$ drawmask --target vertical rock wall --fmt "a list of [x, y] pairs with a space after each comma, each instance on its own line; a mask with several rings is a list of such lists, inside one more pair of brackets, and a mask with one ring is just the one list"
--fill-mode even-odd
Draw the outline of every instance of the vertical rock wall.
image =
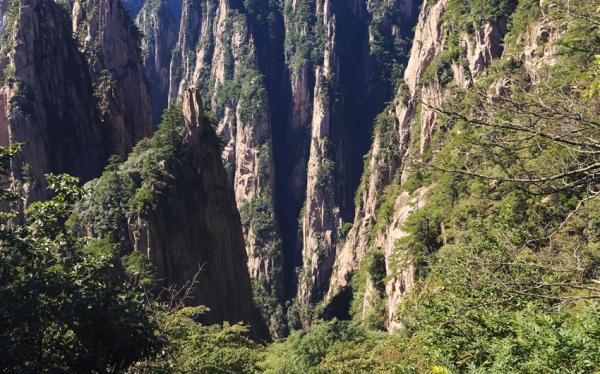
[[[344, 222], [350, 222], [354, 216], [354, 194], [362, 172], [362, 158], [368, 149], [373, 129], [373, 119], [393, 95], [394, 80], [389, 75], [402, 69], [408, 50], [402, 43], [403, 38], [410, 37], [419, 3], [408, 0], [384, 1], [344, 1], [338, 0], [253, 2], [210, 0], [185, 0], [182, 6], [178, 41], [172, 49], [168, 100], [175, 101], [189, 86], [200, 89], [207, 105], [219, 120], [217, 131], [224, 142], [223, 158], [236, 194], [236, 200], [242, 215], [251, 275], [255, 283], [272, 298], [266, 304], [295, 298], [300, 306], [310, 308], [321, 300], [327, 289]], [[150, 39], [168, 29], [156, 21], [154, 29], [144, 33]], [[155, 48], [146, 47], [148, 56], [156, 55]], [[146, 16], [143, 10], [137, 21], [144, 28], [142, 20]]]
[[[424, 1], [416, 28], [409, 60], [404, 75], [404, 82], [400, 85], [394, 101], [383, 114], [376, 130], [373, 144], [367, 158], [366, 168], [359, 192], [359, 202], [353, 227], [343, 248], [337, 256], [332, 278], [326, 298], [327, 303], [333, 303], [336, 297], [349, 287], [352, 276], [359, 268], [368, 251], [382, 251], [385, 257], [387, 278], [384, 303], [386, 308], [385, 325], [388, 329], [396, 329], [394, 313], [403, 297], [412, 287], [415, 281], [415, 267], [412, 263], [397, 265], [393, 260], [397, 254], [394, 248], [395, 242], [405, 236], [402, 226], [411, 213], [425, 204], [427, 197], [427, 188], [422, 188], [410, 194], [406, 192], [390, 197], [385, 190], [392, 185], [402, 185], [412, 172], [406, 159], [410, 158], [419, 159], [430, 147], [431, 138], [439, 125], [436, 110], [445, 100], [450, 86], [468, 88], [476, 77], [496, 58], [502, 56], [502, 41], [506, 31], [506, 20], [502, 18], [495, 22], [486, 22], [480, 26], [474, 25], [472, 33], [461, 32], [459, 57], [449, 67], [439, 62], [450, 47], [448, 37], [453, 30], [443, 19], [451, 0], [435, 1]], [[384, 225], [378, 223], [378, 209], [384, 198], [394, 198], [392, 213]], [[356, 296], [364, 298], [362, 316], [366, 315], [374, 292], [367, 284], [364, 294]]]
[[87, 2], [85, 8], [79, 1], [64, 7], [50, 0], [28, 0], [15, 2], [6, 1], [6, 24], [2, 31], [3, 48], [2, 69], [0, 132], [3, 144], [23, 143], [23, 148], [14, 159], [12, 168], [13, 180], [25, 190], [28, 201], [42, 199], [45, 195], [44, 174], [66, 172], [86, 180], [99, 175], [108, 156], [115, 153], [123, 156], [139, 139], [152, 133], [150, 102], [143, 69], [131, 21], [126, 15], [118, 1]]
[[187, 133], [178, 160], [164, 165], [169, 174], [173, 176], [173, 181], [151, 213], [128, 218], [128, 226], [131, 248], [147, 255], [158, 269], [157, 279], [162, 279], [166, 286], [174, 285], [181, 287], [196, 279], [189, 304], [207, 306], [210, 310], [203, 318], [204, 323], [219, 323], [224, 321], [249, 323], [255, 335], [265, 337], [266, 333], [260, 315], [253, 302], [250, 280], [246, 263], [245, 245], [238, 211], [235, 204], [234, 193], [222, 163], [218, 139], [204, 113], [201, 99], [195, 90], [189, 90], [184, 94], [182, 106]]

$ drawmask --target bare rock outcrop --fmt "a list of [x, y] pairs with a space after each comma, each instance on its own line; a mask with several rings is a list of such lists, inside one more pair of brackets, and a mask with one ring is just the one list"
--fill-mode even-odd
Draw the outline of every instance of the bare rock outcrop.
[[528, 32], [521, 36], [524, 45], [522, 49], [516, 53], [510, 50], [509, 54], [522, 63], [526, 71], [534, 83], [539, 82], [545, 66], [552, 66], [556, 64], [557, 60], [557, 47], [556, 43], [566, 30], [567, 25], [557, 25], [550, 21], [549, 17], [545, 14], [548, 10], [541, 0], [542, 20], [528, 29]]
[[100, 173], [106, 156], [105, 146], [93, 91], [93, 78], [89, 73], [85, 59], [80, 53], [71, 35], [70, 21], [61, 7], [52, 1], [42, 0], [28, 0], [12, 6], [16, 16], [2, 32], [12, 32], [4, 39], [11, 43], [4, 61], [2, 92], [1, 98], [0, 131], [3, 145], [23, 143], [22, 149], [12, 162], [12, 176], [15, 183], [22, 184], [27, 194], [27, 202], [42, 199], [45, 195], [44, 174], [67, 172], [88, 180]]
[[[376, 211], [385, 187], [390, 184], [401, 169], [411, 138], [412, 124], [420, 96], [419, 83], [436, 55], [442, 51], [444, 38], [442, 17], [449, 0], [441, 0], [432, 5], [430, 1], [424, 1], [416, 28], [409, 60], [404, 75], [405, 84], [401, 85], [392, 108], [388, 108], [388, 116], [393, 117], [393, 124], [388, 124], [385, 133], [382, 128], [376, 130], [372, 147], [365, 165], [367, 178], [363, 180], [361, 190], [361, 204], [357, 207], [353, 226], [343, 248], [339, 250], [325, 303], [329, 302], [343, 289], [349, 286], [352, 274], [358, 269], [360, 262], [371, 246], [371, 231], [376, 222]], [[391, 154], [382, 144], [389, 141], [393, 138]], [[434, 125], [430, 118], [428, 128]]]
[[145, 71], [140, 53], [140, 40], [133, 22], [119, 0], [93, 0], [82, 2], [78, 0], [73, 4], [73, 32], [79, 40], [86, 56], [95, 82], [95, 95], [99, 101], [100, 113], [103, 124], [107, 129], [105, 136], [109, 147], [109, 154], [116, 154], [125, 157], [130, 149], [142, 138], [151, 136], [153, 131], [151, 101]]
[[23, 188], [27, 196], [25, 203], [45, 198], [44, 174], [65, 172], [88, 180], [100, 174], [109, 155], [118, 154], [124, 156], [138, 140], [152, 133], [150, 102], [136, 37], [131, 22], [118, 1], [94, 1], [61, 5], [50, 0], [28, 0], [16, 2], [4, 2], [11, 15], [2, 29], [4, 44], [0, 65], [2, 72], [0, 131], [3, 144], [24, 143], [23, 148], [13, 160], [12, 173], [14, 182]]
[[166, 3], [161, 1], [157, 2], [146, 2], [140, 11], [136, 18], [136, 23], [144, 37], [142, 41], [142, 48], [145, 68], [151, 93], [153, 116], [155, 122], [159, 121], [163, 109], [167, 107], [170, 84], [170, 67], [172, 51], [178, 40], [178, 35], [179, 27], [177, 15], [173, 14]]
[[[159, 38], [155, 40], [172, 50], [169, 72], [169, 101], [174, 102], [183, 96], [188, 87], [198, 87], [206, 103], [217, 119], [217, 132], [223, 141], [223, 160], [235, 192], [238, 207], [241, 212], [251, 277], [259, 294], [270, 294], [267, 304], [275, 302], [283, 305], [286, 299], [295, 299], [305, 307], [319, 303], [327, 290], [331, 271], [342, 235], [341, 230], [344, 221], [351, 221], [354, 214], [353, 197], [362, 172], [362, 156], [368, 150], [373, 118], [393, 95], [393, 79], [385, 78], [385, 69], [398, 68], [407, 59], [394, 41], [412, 34], [419, 2], [411, 0], [356, 0], [345, 2], [322, 0], [307, 3], [291, 0], [264, 3], [220, 0], [184, 0], [181, 9], [181, 18], [177, 43], [172, 47]], [[145, 36], [168, 34], [166, 22], [154, 22], [157, 31]], [[385, 56], [376, 46], [384, 46], [390, 54]], [[295, 274], [298, 266], [303, 270], [298, 280]], [[140, 15], [138, 25], [144, 26]]]
[[[260, 338], [269, 337], [261, 316], [254, 303], [240, 216], [236, 206], [234, 192], [222, 162], [220, 144], [209, 118], [205, 114], [199, 92], [190, 88], [184, 95], [181, 105], [169, 109], [168, 130], [161, 129], [155, 136], [138, 147], [123, 164], [114, 165], [99, 178], [88, 183], [100, 197], [87, 196], [77, 209], [79, 227], [90, 236], [109, 237], [121, 245], [123, 253], [141, 252], [155, 267], [154, 277], [157, 294], [168, 301], [191, 306], [204, 305], [210, 310], [200, 317], [202, 323], [213, 324], [228, 321], [232, 323], [243, 322], [250, 325], [253, 336]], [[163, 186], [153, 190], [144, 209], [131, 208], [149, 183]], [[165, 148], [159, 137], [166, 135], [171, 139], [173, 148]], [[112, 218], [109, 228], [102, 215], [95, 212], [109, 212]], [[174, 294], [164, 290], [182, 290]], [[130, 186], [123, 192], [122, 183]]]
[[335, 161], [331, 149], [331, 98], [326, 90], [325, 84], [339, 68], [335, 40], [336, 24], [331, 2], [326, 0], [317, 3], [317, 13], [322, 15], [323, 28], [327, 31], [326, 37], [328, 41], [325, 46], [323, 67], [316, 68], [316, 80], [314, 97], [317, 98], [313, 105], [311, 141], [310, 153], [307, 170], [307, 183], [305, 209], [302, 218], [302, 253], [303, 265], [302, 272], [299, 276], [299, 290], [298, 297], [301, 305], [313, 304], [319, 301], [328, 282], [335, 257], [335, 246], [340, 237], [341, 221], [339, 204], [335, 199], [335, 192], [333, 170], [332, 165]]
[[[316, 3], [317, 21], [325, 36], [322, 65], [316, 67], [309, 157], [307, 168], [307, 184], [305, 204], [301, 220], [301, 240], [303, 265], [299, 280], [298, 302], [309, 307], [320, 303], [327, 295], [331, 283], [346, 283], [348, 279], [337, 270], [344, 266], [339, 263], [353, 263], [358, 256], [355, 250], [343, 250], [342, 243], [358, 240], [357, 228], [346, 237], [342, 230], [344, 221], [351, 221], [355, 214], [353, 203], [354, 188], [352, 184], [353, 174], [363, 169], [355, 167], [363, 162], [350, 154], [361, 147], [361, 137], [370, 136], [373, 118], [371, 98], [380, 96], [381, 84], [377, 79], [360, 80], [377, 70], [376, 64], [370, 59], [374, 57], [367, 53], [370, 44], [383, 35], [390, 38], [400, 38], [406, 35], [406, 30], [398, 25], [410, 24], [415, 17], [415, 2], [410, 1], [380, 2], [354, 2], [345, 8], [338, 3], [325, 0]], [[356, 25], [352, 34], [352, 48], [348, 39], [348, 18], [359, 22], [371, 16], [375, 10], [388, 9], [381, 18], [376, 18], [370, 29], [362, 31]], [[382, 161], [371, 159], [366, 163], [371, 165]], [[391, 14], [397, 14], [400, 19], [393, 19]], [[359, 68], [349, 68], [349, 64], [353, 64]], [[375, 133], [376, 139], [382, 134]], [[356, 207], [357, 214], [361, 207]]]
[[[253, 36], [250, 32], [248, 23], [233, 5], [224, 0], [216, 1], [184, 1], [178, 41], [171, 60], [170, 97], [174, 101], [188, 87], [198, 86], [206, 87], [205, 96], [218, 119], [217, 130], [224, 143], [223, 157], [235, 194], [235, 199], [243, 217], [250, 273], [254, 280], [262, 279], [270, 287], [279, 288], [278, 275], [274, 273], [278, 259], [265, 254], [277, 245], [277, 233], [270, 233], [268, 238], [256, 227], [254, 207], [261, 201], [270, 205], [264, 207], [270, 216], [274, 215], [272, 204], [273, 178], [271, 150], [271, 125], [266, 96], [259, 91], [264, 88], [264, 82], [256, 67], [257, 59]], [[275, 255], [278, 250], [271, 250]]]
[[394, 204], [394, 211], [393, 216], [389, 225], [386, 229], [379, 233], [374, 242], [374, 246], [385, 253], [386, 273], [390, 279], [385, 284], [387, 298], [386, 303], [386, 326], [388, 330], [393, 330], [398, 327], [395, 321], [395, 313], [402, 300], [404, 295], [414, 286], [416, 269], [410, 258], [405, 258], [401, 262], [396, 257], [395, 243], [400, 239], [407, 235], [403, 227], [410, 214], [422, 208], [426, 204], [427, 188], [422, 188], [410, 194], [407, 191], [399, 195]]
[[195, 278], [197, 283], [193, 291], [192, 304], [209, 306], [210, 310], [204, 318], [206, 323], [235, 322], [243, 321], [251, 325], [255, 334], [264, 336], [265, 331], [259, 314], [253, 303], [250, 279], [246, 265], [245, 245], [238, 211], [235, 204], [234, 193], [222, 163], [217, 136], [203, 116], [202, 103], [198, 93], [193, 89], [186, 92], [183, 99], [184, 120], [188, 133], [184, 141], [184, 155], [178, 163], [164, 165], [174, 177], [173, 185], [157, 204], [158, 208], [147, 216], [131, 217], [129, 228], [133, 249], [147, 254], [158, 269], [157, 278], [166, 280], [166, 284], [183, 286]]

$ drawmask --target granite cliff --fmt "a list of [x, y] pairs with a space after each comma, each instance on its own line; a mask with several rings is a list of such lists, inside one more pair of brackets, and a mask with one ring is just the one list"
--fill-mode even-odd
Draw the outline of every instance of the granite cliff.
[[89, 182], [88, 189], [95, 192], [80, 204], [79, 223], [86, 235], [101, 237], [109, 236], [120, 245], [123, 254], [137, 252], [149, 259], [156, 271], [154, 275], [158, 289], [170, 289], [176, 292], [162, 292], [162, 298], [186, 305], [204, 305], [210, 309], [201, 319], [203, 323], [244, 322], [250, 325], [254, 336], [266, 337], [260, 315], [253, 302], [240, 219], [235, 203], [233, 191], [222, 163], [219, 142], [212, 127], [211, 119], [205, 116], [202, 102], [197, 92], [191, 88], [184, 95], [182, 103], [167, 110], [159, 129], [153, 137], [139, 143], [124, 163], [109, 166], [101, 178]]
[[2, 71], [0, 130], [3, 145], [22, 143], [22, 150], [13, 161], [12, 172], [15, 183], [21, 184], [31, 202], [45, 197], [44, 173], [67, 172], [86, 180], [99, 175], [109, 155], [116, 154], [124, 156], [139, 139], [152, 133], [151, 104], [133, 25], [118, 1], [75, 2], [65, 5], [45, 0], [5, 1], [0, 15], [3, 20], [0, 70]]
[[[344, 222], [351, 222], [354, 215], [353, 196], [362, 172], [362, 156], [369, 149], [373, 118], [393, 96], [395, 77], [407, 61], [409, 38], [416, 19], [418, 3], [411, 1], [310, 1], [260, 2], [189, 0], [176, 9], [165, 2], [146, 2], [136, 19], [145, 36], [146, 65], [153, 77], [159, 64], [161, 81], [152, 88], [158, 96], [174, 103], [190, 86], [199, 88], [207, 106], [218, 118], [217, 132], [225, 144], [223, 156], [241, 213], [247, 247], [249, 270], [255, 286], [255, 294], [263, 313], [271, 319], [271, 331], [276, 335], [285, 333], [285, 311], [292, 305], [293, 313], [307, 323], [310, 312], [327, 291], [337, 247], [344, 235]], [[171, 20], [180, 17], [177, 42], [173, 45]], [[166, 52], [172, 50], [167, 83]]]

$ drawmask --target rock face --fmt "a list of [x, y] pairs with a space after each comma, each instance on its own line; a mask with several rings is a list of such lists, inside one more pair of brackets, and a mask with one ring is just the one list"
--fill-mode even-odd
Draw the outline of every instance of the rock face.
[[[250, 274], [262, 299], [265, 315], [272, 315], [275, 311], [265, 305], [277, 305], [281, 299], [281, 249], [276, 225], [274, 221], [273, 194], [273, 165], [271, 153], [272, 135], [268, 99], [265, 92], [265, 79], [257, 68], [258, 54], [254, 36], [251, 32], [248, 19], [241, 12], [236, 2], [205, 0], [185, 0], [182, 5], [179, 29], [176, 43], [172, 48], [163, 40], [156, 39], [156, 49], [164, 50], [171, 49], [168, 80], [168, 99], [175, 102], [186, 92], [188, 87], [199, 87], [207, 103], [218, 119], [217, 131], [224, 143], [223, 158], [230, 182], [235, 190], [235, 200], [242, 216]], [[164, 22], [156, 24], [155, 34], [160, 35], [166, 32]], [[166, 66], [166, 61], [161, 61], [161, 66]]]
[[558, 26], [553, 24], [546, 16], [542, 21], [529, 30], [525, 37], [523, 50], [513, 54], [509, 52], [516, 60], [521, 62], [534, 83], [540, 82], [540, 74], [544, 66], [552, 66], [556, 64], [556, 58], [557, 50], [555, 42], [559, 40], [565, 30], [565, 25]]
[[[393, 79], [388, 79], [392, 69], [399, 69], [409, 50], [397, 44], [398, 40], [411, 34], [419, 4], [410, 0], [380, 1], [349, 1], [325, 0], [301, 2], [291, 0], [254, 2], [215, 0], [187, 0], [182, 3], [178, 40], [174, 47], [154, 35], [169, 35], [167, 21], [153, 23], [153, 30], [145, 33], [148, 47], [155, 42], [163, 44], [147, 50], [172, 49], [169, 78], [169, 101], [180, 99], [188, 87], [199, 87], [207, 105], [219, 120], [218, 133], [225, 143], [223, 158], [235, 191], [237, 205], [241, 212], [247, 248], [249, 269], [264, 313], [269, 316], [278, 315], [285, 300], [296, 299], [299, 305], [309, 307], [319, 302], [327, 290], [337, 246], [342, 236], [342, 224], [352, 220], [354, 213], [353, 195], [362, 173], [362, 155], [368, 150], [373, 118], [393, 95]], [[147, 23], [143, 9], [137, 21], [142, 30]], [[153, 70], [155, 66], [146, 60], [146, 66]], [[158, 85], [164, 96], [163, 82]], [[303, 269], [296, 275], [296, 267]]]
[[[176, 285], [185, 285], [201, 268], [202, 281], [193, 301], [211, 306], [207, 320], [260, 321], [250, 300], [252, 294], [273, 336], [283, 336], [287, 327], [308, 326], [316, 312], [344, 315], [349, 300], [343, 300], [355, 274], [369, 254], [378, 253], [385, 261], [386, 285], [379, 290], [372, 280], [366, 280], [359, 316], [366, 317], [380, 300], [385, 300], [384, 328], [394, 329], [394, 311], [413, 284], [417, 268], [410, 262], [399, 265], [394, 261], [396, 241], [407, 235], [402, 228], [408, 217], [427, 201], [428, 186], [409, 192], [402, 188], [413, 173], [409, 160], [422, 160], [430, 150], [441, 125], [435, 108], [443, 105], [455, 89], [469, 89], [495, 59], [505, 54], [519, 62], [534, 83], [544, 71], [540, 67], [554, 62], [552, 42], [562, 30], [543, 22], [527, 31], [521, 51], [503, 51], [508, 24], [507, 16], [486, 15], [463, 20], [464, 28], [452, 23], [458, 0], [252, 0], [127, 0], [124, 8], [119, 0], [75, 0], [59, 4], [50, 0], [0, 0], [0, 144], [26, 143], [12, 165], [13, 177], [33, 200], [44, 198], [43, 173], [66, 172], [88, 179], [98, 176], [110, 154], [125, 155], [139, 139], [152, 135], [152, 123], [168, 105], [183, 101], [187, 133], [183, 161], [164, 165], [176, 178], [172, 188], [150, 215], [129, 215], [126, 226], [130, 249], [146, 253], [158, 267], [161, 277]], [[216, 117], [215, 132], [208, 125], [211, 116]], [[142, 39], [133, 25], [130, 16], [135, 16]], [[286, 327], [285, 313], [295, 322]], [[247, 287], [248, 273], [254, 289]], [[498, 93], [506, 82], [497, 82]]]
[[[152, 134], [150, 103], [140, 58], [135, 42], [131, 21], [127, 18], [118, 1], [86, 2], [86, 9], [78, 2], [73, 3], [72, 9], [66, 9], [52, 1], [44, 0], [7, 1], [4, 14], [5, 24], [2, 30], [3, 50], [0, 65], [4, 82], [0, 90], [0, 138], [3, 144], [23, 143], [23, 149], [13, 161], [12, 172], [15, 183], [22, 184], [30, 202], [45, 197], [44, 174], [67, 172], [86, 180], [96, 176], [100, 173], [108, 156], [115, 153], [124, 155], [140, 138]], [[72, 10], [73, 19], [67, 14]], [[81, 38], [79, 44], [74, 36]]]
[[[391, 97], [392, 80], [381, 79], [391, 73], [384, 68], [382, 62], [391, 66], [404, 62], [404, 50], [392, 47], [394, 41], [410, 35], [418, 4], [411, 1], [372, 2], [354, 1], [347, 2], [323, 0], [308, 4], [292, 1], [286, 3], [285, 19], [286, 37], [286, 58], [291, 84], [290, 109], [283, 144], [292, 144], [299, 157], [284, 170], [277, 168], [280, 191], [283, 181], [290, 181], [283, 186], [306, 186], [287, 193], [291, 202], [303, 207], [300, 213], [297, 241], [288, 239], [287, 244], [297, 248], [301, 256], [297, 258], [301, 270], [298, 276], [296, 301], [304, 312], [301, 318], [306, 325], [310, 319], [310, 310], [322, 300], [328, 288], [338, 247], [344, 238], [343, 225], [354, 217], [354, 195], [362, 170], [362, 156], [368, 149], [374, 116]], [[283, 205], [289, 215], [297, 212], [293, 204]], [[313, 47], [312, 56], [305, 56], [303, 51], [306, 46]], [[379, 55], [382, 51], [389, 54], [387, 59]]]
[[4, 21], [6, 10], [9, 4], [8, 0], [4, 0], [0, 1], [0, 33], [4, 27]]
[[[392, 269], [390, 259], [393, 243], [403, 235], [399, 228], [412, 210], [407, 207], [428, 197], [419, 193], [390, 196], [390, 186], [401, 186], [412, 174], [408, 159], [419, 159], [430, 150], [439, 119], [435, 109], [446, 101], [452, 87], [468, 89], [492, 61], [503, 54], [503, 40], [507, 30], [507, 16], [474, 17], [464, 29], [452, 24], [456, 7], [452, 0], [424, 1], [397, 0], [393, 1], [362, 0], [266, 1], [184, 0], [180, 7], [161, 2], [148, 2], [136, 20], [145, 34], [146, 66], [152, 79], [155, 96], [172, 102], [181, 98], [190, 86], [199, 88], [207, 106], [218, 118], [217, 132], [224, 142], [223, 158], [241, 215], [251, 278], [263, 314], [271, 318], [271, 332], [277, 336], [285, 301], [292, 301], [291, 313], [297, 313], [303, 325], [309, 324], [315, 308], [324, 301], [326, 305], [336, 304], [368, 251], [384, 252], [389, 282], [385, 291], [389, 302], [387, 327], [392, 328], [394, 308], [413, 282], [413, 270]], [[531, 50], [539, 50], [549, 35], [542, 26], [530, 39]], [[382, 203], [395, 208], [385, 222], [377, 214]], [[536, 64], [532, 52], [519, 57], [527, 66]], [[180, 19], [178, 37], [173, 37], [173, 19]], [[402, 44], [402, 40], [411, 37], [414, 26], [413, 44]], [[167, 51], [171, 51], [167, 75]]]
[[385, 289], [387, 299], [385, 304], [388, 312], [386, 316], [386, 327], [390, 330], [397, 328], [394, 313], [397, 309], [405, 294], [414, 286], [416, 269], [414, 264], [410, 263], [403, 266], [399, 267], [394, 260], [396, 241], [408, 235], [402, 228], [410, 214], [418, 210], [425, 205], [427, 189], [423, 188], [414, 192], [413, 194], [404, 193], [398, 196], [394, 203], [394, 213], [389, 226], [379, 233], [374, 243], [376, 248], [383, 250], [385, 257], [386, 273], [389, 279], [386, 283]]
[[79, 52], [71, 35], [70, 21], [63, 10], [52, 1], [31, 1], [9, 3], [11, 15], [3, 30], [3, 39], [10, 42], [2, 63], [3, 84], [1, 97], [0, 132], [3, 145], [18, 143], [24, 143], [23, 149], [13, 161], [12, 174], [15, 179], [22, 178], [30, 199], [36, 200], [42, 198], [44, 193], [43, 176], [46, 172], [67, 172], [86, 178], [96, 175], [101, 171], [104, 154], [103, 136], [92, 90], [92, 80], [84, 58]]
[[381, 122], [376, 130], [372, 147], [367, 157], [366, 169], [360, 192], [360, 203], [357, 208], [354, 224], [343, 247], [337, 257], [335, 267], [326, 301], [330, 301], [343, 289], [349, 286], [352, 274], [358, 270], [360, 262], [371, 247], [373, 239], [371, 232], [376, 223], [377, 209], [385, 189], [401, 171], [412, 136], [412, 125], [419, 97], [417, 92], [418, 84], [436, 54], [442, 50], [443, 35], [441, 18], [448, 1], [442, 0], [431, 6], [426, 0], [423, 4], [416, 30], [409, 61], [404, 74], [404, 85], [401, 85], [393, 105], [389, 106], [385, 113], [386, 119]]
[[109, 154], [116, 154], [124, 157], [137, 141], [152, 134], [152, 117], [151, 102], [139, 45], [140, 39], [134, 24], [123, 8], [119, 0], [92, 0], [83, 2], [75, 1], [72, 7], [73, 32], [77, 37], [88, 60], [90, 69], [95, 81], [95, 94], [100, 103], [100, 113], [103, 124], [108, 129], [107, 142], [110, 146]]
[[90, 237], [109, 238], [120, 247], [120, 253], [127, 255], [140, 253], [154, 265], [152, 275], [156, 295], [173, 306], [186, 305], [190, 306], [203, 305], [210, 309], [201, 318], [202, 323], [243, 322], [249, 324], [253, 335], [258, 338], [267, 338], [268, 334], [259, 312], [254, 304], [239, 213], [236, 206], [234, 193], [223, 165], [219, 140], [212, 126], [212, 119], [206, 116], [201, 98], [195, 89], [190, 89], [183, 95], [182, 104], [170, 107], [154, 137], [138, 143], [124, 163], [110, 163], [100, 178], [92, 180], [86, 185], [95, 193], [86, 196], [78, 205], [74, 222], [83, 234]]
[[242, 321], [251, 324], [255, 336], [265, 336], [265, 331], [258, 312], [253, 303], [249, 274], [246, 265], [245, 245], [233, 191], [222, 163], [218, 139], [209, 123], [204, 117], [202, 101], [195, 89], [185, 92], [183, 100], [183, 113], [187, 132], [182, 149], [183, 154], [176, 162], [166, 163], [164, 167], [173, 177], [173, 181], [165, 193], [161, 196], [156, 209], [147, 215], [129, 217], [128, 224], [131, 249], [147, 255], [158, 269], [157, 279], [163, 279], [166, 285], [184, 286], [195, 278], [196, 283], [188, 304], [208, 306], [210, 310], [203, 318], [204, 323], [219, 323], [223, 321], [238, 322]]
[[[66, 172], [88, 180], [100, 175], [110, 155], [115, 154], [125, 157], [138, 141], [153, 134], [151, 100], [139, 46], [139, 37], [133, 23], [118, 0], [75, 1], [60, 5], [50, 0], [2, 1], [1, 59], [2, 83], [0, 90], [0, 139], [3, 145], [24, 143], [23, 149], [12, 162], [13, 183], [20, 184], [28, 195], [28, 202], [45, 198], [43, 174]], [[146, 212], [119, 216], [127, 238], [127, 250], [143, 252], [155, 265], [160, 279], [168, 286], [182, 287], [196, 281], [188, 303], [207, 305], [211, 310], [203, 317], [206, 323], [234, 322], [243, 321], [251, 324], [255, 337], [267, 336], [261, 318], [253, 302], [242, 228], [230, 179], [222, 164], [220, 142], [206, 117], [199, 93], [185, 89], [181, 94], [186, 132], [180, 151], [183, 157], [158, 163], [173, 178], [154, 208]], [[158, 33], [165, 38], [146, 41], [145, 48], [152, 51], [153, 58], [145, 62], [152, 67], [155, 98], [166, 100], [170, 78], [170, 48], [161, 49], [165, 43], [177, 41]], [[260, 154], [253, 148], [244, 152], [248, 164], [239, 163], [241, 168], [258, 162]], [[252, 126], [240, 126], [240, 138], [253, 137]], [[152, 8], [139, 18], [150, 17], [150, 24], [165, 21], [161, 16], [152, 17]], [[252, 194], [262, 182], [248, 179], [248, 194]], [[248, 120], [241, 106], [234, 114], [241, 123]], [[83, 226], [88, 234], [98, 233], [98, 229], [92, 223]], [[248, 40], [240, 40], [238, 46], [245, 46]]]
[[144, 62], [149, 85], [151, 89], [153, 116], [155, 122], [159, 121], [163, 109], [167, 107], [168, 103], [168, 96], [170, 85], [170, 64], [172, 51], [178, 40], [178, 35], [179, 25], [178, 20], [180, 15], [172, 12], [166, 4], [162, 2], [146, 2], [137, 17], [136, 22], [141, 32], [144, 36], [142, 46]]
[[[474, 25], [472, 33], [463, 32], [460, 36], [460, 54], [453, 63], [440, 63], [448, 49], [451, 26], [445, 23], [444, 16], [451, 0], [426, 1], [422, 5], [409, 59], [404, 75], [404, 84], [401, 84], [394, 101], [379, 118], [372, 147], [366, 159], [365, 170], [359, 192], [359, 200], [353, 226], [343, 247], [337, 254], [329, 289], [325, 301], [332, 306], [349, 286], [352, 276], [359, 268], [361, 262], [369, 251], [380, 252], [385, 256], [386, 271], [384, 327], [392, 330], [396, 327], [394, 314], [403, 296], [413, 287], [416, 267], [411, 263], [395, 264], [394, 242], [406, 236], [402, 226], [410, 214], [427, 201], [427, 187], [410, 193], [405, 192], [394, 195], [392, 186], [401, 186], [412, 173], [407, 156], [417, 159], [430, 148], [431, 139], [439, 124], [435, 108], [440, 107], [446, 99], [449, 86], [468, 88], [476, 77], [495, 59], [503, 55], [502, 42], [506, 31], [506, 20], [501, 18], [495, 22], [487, 22], [480, 26]], [[366, 284], [364, 290], [361, 315], [366, 316], [374, 300], [372, 285]], [[382, 202], [393, 207], [389, 216], [383, 217], [377, 213]], [[386, 219], [383, 223], [377, 220]]]

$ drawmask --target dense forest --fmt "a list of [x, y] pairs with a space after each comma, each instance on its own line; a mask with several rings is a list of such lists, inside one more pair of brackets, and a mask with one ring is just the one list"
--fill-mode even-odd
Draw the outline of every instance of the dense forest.
[[0, 0], [0, 372], [11, 373], [580, 373], [600, 373], [600, 1], [589, 0]]

